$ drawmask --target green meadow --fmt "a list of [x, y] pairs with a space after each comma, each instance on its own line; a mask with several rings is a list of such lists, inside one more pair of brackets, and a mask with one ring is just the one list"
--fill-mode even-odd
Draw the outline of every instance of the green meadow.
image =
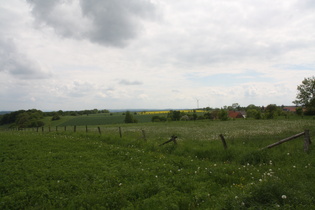
[[[268, 145], [306, 130], [310, 130], [311, 140], [315, 135], [315, 119], [242, 120], [214, 121], [145, 122], [129, 124], [115, 123], [104, 123], [102, 116], [91, 116], [71, 117], [50, 123], [51, 129], [38, 130], [27, 129], [20, 131], [4, 130], [0, 132], [0, 209], [273, 209], [277, 208], [288, 209], [312, 209], [315, 205], [315, 153], [312, 144], [306, 153], [303, 148], [304, 138], [300, 137], [270, 149], [260, 149]], [[158, 146], [167, 140], [173, 135], [178, 136], [176, 144], [171, 142], [162, 146]], [[224, 135], [228, 148], [224, 149], [219, 134]], [[96, 123], [87, 122], [88, 118], [101, 120]], [[57, 131], [53, 129], [54, 125], [60, 127]], [[120, 126], [122, 137], [118, 134]], [[63, 130], [62, 126], [67, 126], [67, 130]], [[101, 130], [101, 134], [97, 131], [98, 126]]]

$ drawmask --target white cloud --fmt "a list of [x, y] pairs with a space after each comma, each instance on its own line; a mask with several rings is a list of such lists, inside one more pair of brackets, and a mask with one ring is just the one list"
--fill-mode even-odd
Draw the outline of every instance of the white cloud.
[[117, 108], [196, 108], [196, 98], [200, 99], [200, 106], [222, 107], [237, 102], [243, 107], [249, 104], [266, 105], [270, 103], [290, 105], [296, 95], [296, 87], [306, 77], [313, 76], [315, 71], [315, 6], [312, 0], [266, 1], [258, 2], [249, 0], [233, 1], [226, 0], [220, 1], [189, 0], [177, 1], [121, 0], [117, 1], [75, 0], [30, 0], [26, 1], [18, 0], [6, 1], [0, 0], [0, 81], [2, 86], [0, 97], [5, 99], [0, 109], [19, 109], [23, 108], [56, 109]]

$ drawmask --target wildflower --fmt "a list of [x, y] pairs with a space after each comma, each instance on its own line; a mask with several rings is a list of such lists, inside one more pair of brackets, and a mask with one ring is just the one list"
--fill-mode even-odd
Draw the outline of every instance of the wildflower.
[[294, 168], [296, 168], [295, 164], [293, 167]]
[[262, 182], [262, 179], [259, 179], [259, 182]]
[[119, 186], [122, 186], [122, 183], [119, 183]]
[[287, 153], [288, 157], [290, 154], [291, 153]]
[[282, 199], [286, 199], [288, 197], [286, 195], [282, 195], [281, 197]]
[[235, 196], [235, 199], [238, 199], [238, 196]]

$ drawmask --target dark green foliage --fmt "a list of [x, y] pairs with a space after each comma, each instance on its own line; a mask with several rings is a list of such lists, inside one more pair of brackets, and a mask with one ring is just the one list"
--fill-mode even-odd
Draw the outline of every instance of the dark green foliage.
[[228, 114], [227, 110], [223, 109], [222, 108], [219, 112], [219, 116], [218, 116], [220, 120], [224, 121], [228, 120]]
[[302, 82], [302, 84], [297, 87], [298, 95], [297, 93], [296, 100], [292, 102], [297, 105], [301, 105], [305, 107], [306, 107], [306, 115], [315, 115], [315, 77], [313, 76], [314, 77], [305, 78]]
[[163, 116], [152, 116], [152, 117], [151, 121], [154, 122], [163, 122], [167, 121], [167, 118]]
[[34, 109], [32, 109], [25, 111], [26, 110], [21, 110], [4, 115], [1, 121], [1, 124], [8, 124], [15, 123], [15, 126], [19, 127], [17, 128], [21, 128], [36, 127], [42, 126], [45, 124], [39, 119], [42, 119], [44, 115], [44, 114], [42, 111]]
[[53, 118], [52, 116], [52, 121], [59, 120], [61, 119], [58, 113], [54, 113]]
[[274, 119], [278, 117], [276, 116], [279, 116], [280, 109], [274, 104], [271, 104], [267, 106], [265, 110], [265, 115], [266, 119]]
[[172, 110], [170, 111], [169, 112], [167, 116], [167, 118], [173, 121], [179, 121], [181, 117], [182, 116], [180, 111]]
[[134, 119], [133, 115], [129, 112], [131, 111], [127, 111], [125, 114], [125, 117], [124, 122], [127, 123], [136, 123], [137, 121], [138, 120]]

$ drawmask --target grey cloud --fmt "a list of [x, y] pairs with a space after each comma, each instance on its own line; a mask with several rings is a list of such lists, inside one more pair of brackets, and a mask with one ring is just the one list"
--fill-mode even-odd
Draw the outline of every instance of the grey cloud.
[[125, 80], [121, 80], [120, 79], [119, 84], [126, 85], [142, 85], [142, 82], [138, 81], [133, 81]]
[[105, 1], [93, 0], [44, 0], [26, 0], [33, 6], [32, 13], [38, 22], [43, 23], [52, 27], [55, 29], [56, 33], [64, 37], [83, 39], [87, 39], [91, 41], [102, 45], [123, 47], [127, 44], [129, 40], [135, 38], [138, 33], [139, 33], [141, 20], [149, 18], [154, 14], [155, 9], [154, 5], [147, 0], [109, 0]]
[[91, 94], [94, 90], [95, 92], [95, 87], [91, 84], [87, 82], [81, 83], [83, 82], [74, 81], [70, 86], [65, 88], [67, 91], [69, 96], [76, 97], [82, 97]]
[[19, 52], [14, 43], [11, 39], [5, 39], [4, 37], [0, 37], [0, 72], [6, 72], [20, 79], [41, 79], [48, 78], [51, 76], [49, 72], [44, 71], [39, 64], [35, 61], [31, 59], [26, 55], [20, 52]]

